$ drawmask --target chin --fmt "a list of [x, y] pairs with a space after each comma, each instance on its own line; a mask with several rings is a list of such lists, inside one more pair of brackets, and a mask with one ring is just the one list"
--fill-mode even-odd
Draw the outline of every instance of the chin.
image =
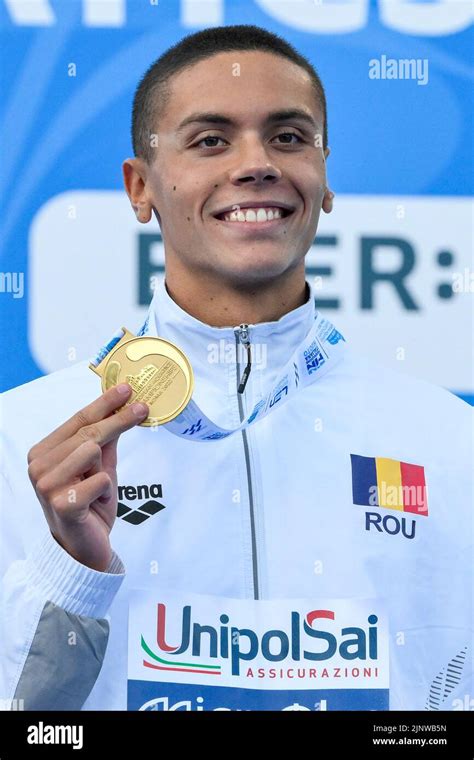
[[239, 262], [239, 266], [233, 267], [226, 270], [226, 279], [241, 284], [262, 284], [281, 276], [292, 267], [287, 261], [277, 261], [273, 258], [262, 258], [260, 256], [258, 261], [253, 260], [250, 262]]

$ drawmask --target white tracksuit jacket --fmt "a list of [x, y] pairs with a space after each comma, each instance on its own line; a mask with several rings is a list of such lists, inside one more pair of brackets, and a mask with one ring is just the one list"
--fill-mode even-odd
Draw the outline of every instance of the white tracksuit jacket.
[[[78, 563], [53, 540], [27, 474], [27, 451], [101, 392], [99, 380], [85, 361], [12, 390], [2, 395], [1, 575], [2, 581], [0, 697], [7, 709], [103, 710], [152, 709], [356, 709], [447, 710], [473, 709], [473, 409], [448, 391], [380, 365], [347, 346], [343, 361], [249, 429], [222, 440], [205, 443], [178, 438], [164, 428], [135, 428], [122, 435], [118, 447], [119, 512], [111, 536], [114, 553], [108, 572], [97, 572]], [[158, 334], [179, 346], [188, 356], [195, 372], [194, 398], [205, 413], [223, 427], [235, 427], [277, 377], [278, 372], [308, 332], [315, 317], [314, 292], [304, 305], [276, 321], [250, 326], [254, 363], [243, 395], [236, 392], [243, 369], [233, 328], [211, 328], [182, 311], [161, 286], [150, 304]], [[211, 639], [218, 626], [193, 649], [168, 645], [185, 627], [184, 609], [201, 610], [200, 624], [211, 609], [254, 622], [237, 630], [243, 658], [238, 664], [245, 681], [233, 681], [226, 647], [212, 650]], [[168, 622], [175, 627], [147, 641], [153, 664], [142, 668], [142, 651], [135, 658], [127, 693], [128, 616], [131, 603], [147, 594], [155, 602], [184, 612]], [[353, 615], [359, 637], [364, 626], [358, 611], [341, 612], [345, 601], [364, 604], [374, 631], [379, 610], [385, 610], [378, 645], [387, 663], [378, 662], [373, 650], [338, 647], [350, 630], [336, 625]], [[380, 491], [402, 474], [403, 485], [424, 476], [426, 487], [410, 510]], [[357, 678], [367, 664], [385, 673], [379, 702], [363, 701], [368, 692]], [[290, 634], [287, 613], [308, 608], [300, 649], [284, 649]], [[219, 662], [226, 674], [216, 686], [203, 665], [202, 677], [182, 665]], [[262, 650], [252, 659], [258, 637], [249, 631], [258, 617]], [[379, 485], [378, 502], [366, 502], [367, 486]], [[338, 684], [341, 662], [355, 669]], [[277, 689], [282, 673], [293, 694]]]

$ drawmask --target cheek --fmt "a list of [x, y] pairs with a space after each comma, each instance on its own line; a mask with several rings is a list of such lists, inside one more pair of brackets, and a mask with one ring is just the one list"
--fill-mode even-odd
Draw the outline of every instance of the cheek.
[[177, 172], [172, 175], [164, 179], [160, 184], [160, 194], [168, 208], [173, 212], [180, 210], [181, 213], [186, 211], [189, 216], [193, 217], [199, 214], [203, 205], [212, 192], [209, 188], [203, 186], [196, 180], [188, 180], [184, 172]]
[[318, 166], [318, 169], [313, 168], [307, 175], [309, 184], [313, 192], [318, 195], [324, 192], [326, 184], [326, 174], [324, 166]]
[[174, 225], [178, 224], [179, 231], [180, 220], [187, 217], [193, 217], [193, 210], [188, 195], [183, 192], [182, 182], [175, 178], [162, 185], [157, 196], [157, 201], [162, 210], [162, 215], [166, 218], [173, 220]]
[[196, 189], [194, 184], [190, 187], [184, 187], [181, 175], [181, 181], [177, 180], [166, 190], [162, 190], [162, 204], [164, 223], [175, 241], [188, 242], [190, 238], [197, 238], [200, 234], [203, 218], [203, 207], [207, 197], [202, 190]]
[[311, 210], [311, 206], [321, 205], [326, 186], [326, 174], [323, 166], [316, 167], [307, 163], [301, 167], [297, 177], [294, 177], [293, 185], [303, 200], [307, 209]]

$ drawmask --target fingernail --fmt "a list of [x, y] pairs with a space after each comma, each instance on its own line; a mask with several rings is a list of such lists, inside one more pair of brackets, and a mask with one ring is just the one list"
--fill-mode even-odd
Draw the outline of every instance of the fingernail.
[[125, 383], [122, 383], [116, 386], [116, 388], [118, 393], [122, 395], [128, 394], [132, 387]]
[[135, 416], [141, 417], [145, 415], [145, 413], [148, 414], [148, 407], [144, 404], [140, 402], [134, 402], [131, 406], [132, 411]]

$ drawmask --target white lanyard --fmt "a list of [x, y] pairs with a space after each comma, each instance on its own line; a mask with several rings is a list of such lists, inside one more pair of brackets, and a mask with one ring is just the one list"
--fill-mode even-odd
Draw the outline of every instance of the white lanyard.
[[[320, 378], [342, 359], [346, 344], [343, 336], [330, 321], [322, 317], [316, 310], [314, 323], [308, 334], [293, 353], [281, 372], [277, 381], [266, 394], [259, 400], [246, 418], [238, 427], [227, 429], [221, 427], [209, 419], [192, 399], [178, 416], [164, 425], [169, 432], [184, 438], [197, 441], [211, 441], [225, 438], [248, 427], [264, 417], [278, 404], [283, 405], [296, 393]], [[125, 333], [121, 330], [116, 332], [108, 342], [90, 362], [95, 366], [100, 363]], [[148, 316], [136, 336], [147, 336], [159, 337], [156, 329], [152, 305], [150, 305]]]

